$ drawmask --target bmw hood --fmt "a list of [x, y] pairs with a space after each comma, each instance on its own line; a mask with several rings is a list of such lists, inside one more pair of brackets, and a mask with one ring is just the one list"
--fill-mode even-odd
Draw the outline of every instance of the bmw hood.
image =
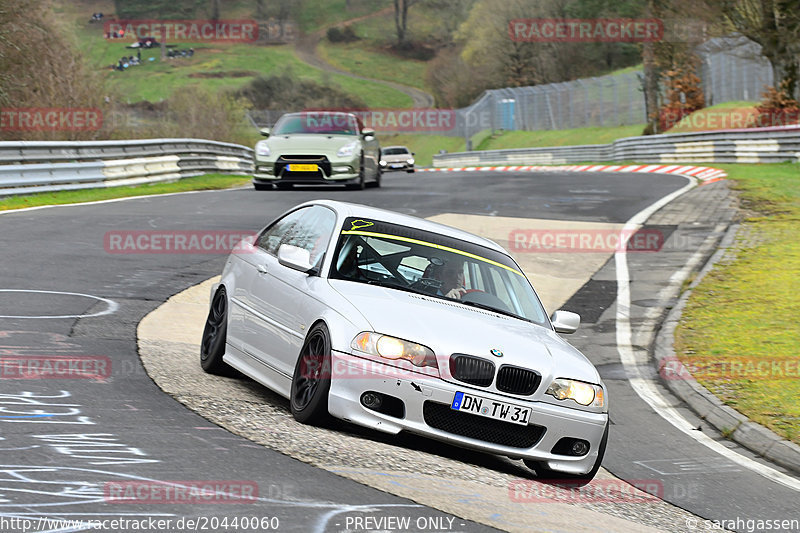
[[442, 376], [449, 376], [449, 369], [444, 368], [451, 354], [458, 353], [480, 357], [492, 361], [496, 366], [511, 365], [531, 369], [541, 373], [544, 382], [557, 376], [600, 384], [600, 378], [592, 364], [577, 350], [562, 339], [551, 329], [522, 320], [471, 307], [452, 301], [362, 283], [339, 280], [329, 280], [332, 287], [357, 308], [376, 332], [429, 346], [436, 354]]

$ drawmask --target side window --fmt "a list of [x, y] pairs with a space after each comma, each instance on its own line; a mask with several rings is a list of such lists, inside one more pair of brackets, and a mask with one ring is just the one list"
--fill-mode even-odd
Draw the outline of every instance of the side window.
[[256, 246], [264, 250], [272, 255], [276, 255], [280, 244], [284, 243], [288, 235], [298, 230], [296, 228], [304, 214], [313, 208], [307, 207], [292, 212], [280, 219], [263, 231], [256, 241]]
[[257, 241], [256, 245], [272, 255], [277, 255], [280, 245], [287, 244], [306, 249], [310, 252], [311, 261], [315, 266], [326, 250], [335, 226], [335, 213], [328, 208], [320, 206], [312, 206], [300, 209], [287, 215], [262, 232]]
[[304, 213], [301, 219], [301, 230], [291, 234], [286, 242], [293, 245], [306, 249], [310, 252], [310, 257], [312, 265], [318, 265], [318, 263], [326, 251], [333, 232], [336, 218], [334, 212], [326, 207], [318, 206], [313, 206]]

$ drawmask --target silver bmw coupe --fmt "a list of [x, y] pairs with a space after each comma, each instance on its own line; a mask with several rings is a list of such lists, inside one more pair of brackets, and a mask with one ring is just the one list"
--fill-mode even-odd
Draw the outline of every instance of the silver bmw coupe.
[[317, 423], [330, 416], [392, 434], [407, 431], [456, 445], [523, 460], [540, 477], [591, 480], [600, 467], [608, 438], [608, 400], [604, 384], [590, 361], [558, 335], [575, 332], [580, 320], [577, 314], [558, 310], [548, 317], [532, 286], [515, 261], [496, 243], [469, 233], [418, 218], [365, 206], [324, 200], [297, 205], [262, 230], [253, 242], [244, 242], [229, 255], [219, 283], [212, 288], [210, 310], [202, 338], [201, 365], [208, 373], [225, 374], [235, 369], [289, 399], [292, 415], [302, 423]]

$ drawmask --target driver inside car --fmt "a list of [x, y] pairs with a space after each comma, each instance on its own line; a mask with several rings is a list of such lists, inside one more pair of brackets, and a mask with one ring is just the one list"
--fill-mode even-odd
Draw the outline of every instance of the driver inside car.
[[462, 261], [456, 261], [444, 265], [438, 268], [435, 276], [442, 282], [436, 294], [449, 298], [460, 299], [467, 290], [465, 287], [464, 264]]

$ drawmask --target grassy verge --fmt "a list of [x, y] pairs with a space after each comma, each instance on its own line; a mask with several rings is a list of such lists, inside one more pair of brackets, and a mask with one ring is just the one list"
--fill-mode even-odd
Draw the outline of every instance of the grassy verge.
[[463, 138], [437, 135], [417, 134], [399, 134], [395, 135], [380, 135], [379, 140], [382, 147], [393, 145], [401, 145], [406, 146], [414, 153], [417, 168], [432, 166], [432, 157], [443, 149], [449, 152], [457, 152], [464, 151], [465, 147], [465, 142]]
[[636, 136], [641, 135], [644, 128], [644, 124], [640, 125], [609, 127], [595, 127], [559, 130], [521, 131], [513, 131], [499, 132], [487, 137], [476, 146], [475, 150], [487, 150], [534, 147], [542, 147], [595, 144], [604, 144], [612, 142], [618, 138]]
[[796, 319], [800, 314], [800, 301], [796, 296], [800, 271], [800, 243], [796, 237], [800, 232], [800, 163], [754, 165], [712, 165], [727, 170], [750, 214], [744, 224], [742, 238], [737, 242], [735, 255], [717, 265], [696, 288], [689, 300], [676, 333], [675, 349], [678, 356], [693, 372], [696, 379], [731, 407], [795, 443], [800, 443], [800, 340]]
[[167, 182], [136, 186], [90, 189], [33, 194], [29, 195], [0, 198], [0, 211], [10, 210], [49, 205], [61, 205], [128, 197], [150, 195], [199, 190], [207, 190], [224, 189], [246, 184], [251, 181], [251, 176], [234, 176], [222, 174], [207, 174], [201, 176], [186, 178], [173, 182]]

